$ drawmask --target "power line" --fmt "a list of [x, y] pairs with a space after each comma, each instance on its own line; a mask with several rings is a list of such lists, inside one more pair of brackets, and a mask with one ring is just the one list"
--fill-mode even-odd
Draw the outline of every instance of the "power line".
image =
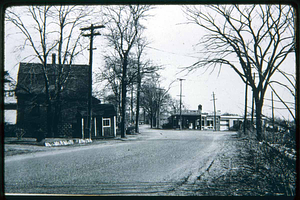
[[[287, 110], [289, 109], [285, 107], [275, 107], [274, 105], [274, 109], [278, 110], [276, 109], [283, 110]], [[272, 108], [272, 106], [270, 105], [263, 105], [266, 107]], [[294, 110], [295, 108], [292, 107], [288, 108]]]
[[[292, 102], [284, 101], [285, 103], [290, 104], [295, 104], [295, 102]], [[278, 100], [273, 100], [274, 102], [277, 102], [282, 103], [282, 101]], [[264, 100], [272, 101], [272, 100], [272, 99], [264, 98]]]
[[176, 53], [167, 51], [152, 47], [148, 46], [145, 47], [151, 49], [158, 51], [171, 54], [176, 55], [187, 57], [193, 58], [197, 58], [197, 59], [200, 57], [185, 55]]

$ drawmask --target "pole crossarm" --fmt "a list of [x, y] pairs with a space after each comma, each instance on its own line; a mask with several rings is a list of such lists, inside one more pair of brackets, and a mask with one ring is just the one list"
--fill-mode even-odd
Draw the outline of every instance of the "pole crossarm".
[[94, 26], [93, 23], [90, 27], [80, 28], [80, 30], [84, 30], [82, 31], [87, 30], [96, 29], [101, 28], [105, 28], [105, 26], [103, 25]]
[[82, 34], [82, 36], [87, 37], [95, 36], [98, 35], [102, 35], [98, 32], [96, 32], [92, 34]]

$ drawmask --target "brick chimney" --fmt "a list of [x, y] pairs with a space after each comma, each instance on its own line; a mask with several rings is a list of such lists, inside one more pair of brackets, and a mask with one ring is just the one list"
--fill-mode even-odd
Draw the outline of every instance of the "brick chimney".
[[202, 105], [200, 103], [198, 106], [198, 112], [201, 113], [202, 113]]

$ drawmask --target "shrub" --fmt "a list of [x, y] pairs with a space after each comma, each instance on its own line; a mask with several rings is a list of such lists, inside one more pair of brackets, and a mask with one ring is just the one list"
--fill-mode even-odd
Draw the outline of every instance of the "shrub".
[[19, 127], [15, 129], [15, 133], [18, 140], [21, 140], [24, 135], [25, 135], [26, 131], [22, 128], [19, 128]]
[[42, 128], [40, 128], [34, 132], [34, 137], [36, 138], [37, 142], [39, 142], [43, 140], [44, 138], [45, 140], [46, 135], [45, 131], [42, 130]]
[[128, 126], [126, 130], [126, 134], [134, 134], [135, 132], [135, 127], [133, 126]]
[[173, 127], [172, 123], [165, 123], [167, 124], [163, 124], [162, 127], [164, 129], [172, 129]]

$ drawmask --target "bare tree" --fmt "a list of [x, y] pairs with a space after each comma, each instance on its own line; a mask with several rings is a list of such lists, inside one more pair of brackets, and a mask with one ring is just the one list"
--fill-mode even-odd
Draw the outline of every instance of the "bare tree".
[[96, 82], [100, 82], [105, 84], [104, 88], [100, 88], [102, 89], [109, 90], [109, 94], [105, 97], [108, 102], [114, 104], [117, 110], [118, 116], [118, 122], [120, 121], [119, 117], [121, 116], [121, 89], [122, 71], [122, 67], [121, 62], [117, 55], [110, 55], [104, 57], [105, 63], [102, 69], [100, 69], [100, 73], [96, 75]]
[[117, 52], [119, 57], [121, 61], [122, 69], [122, 78], [121, 82], [122, 88], [122, 103], [121, 126], [121, 137], [125, 137], [125, 127], [126, 99], [126, 95], [127, 91], [126, 87], [128, 83], [127, 71], [128, 63], [128, 59], [131, 51], [133, 47], [136, 43], [140, 32], [145, 28], [142, 26], [141, 21], [147, 17], [146, 13], [152, 8], [147, 5], [121, 5], [119, 6], [109, 6], [105, 7], [103, 11], [103, 15], [106, 21], [106, 28], [109, 32], [106, 36], [109, 42], [109, 45]]
[[[202, 42], [205, 46], [202, 59], [186, 69], [193, 70], [200, 67], [214, 67], [226, 65], [231, 67], [240, 77], [244, 83], [249, 85], [252, 89], [256, 107], [256, 121], [257, 139], [261, 141], [262, 128], [261, 117], [265, 94], [272, 76], [286, 59], [295, 49], [294, 41], [295, 43], [293, 16], [294, 12], [292, 7], [287, 5], [212, 5], [203, 7], [189, 6], [185, 7], [184, 10], [190, 22], [198, 25], [208, 32], [203, 38]], [[253, 72], [257, 73], [260, 76], [254, 82]]]
[[45, 81], [45, 88], [47, 108], [47, 129], [49, 136], [51, 133], [51, 122], [52, 116], [51, 109], [52, 111], [51, 104], [51, 99], [49, 89], [49, 79], [46, 68], [47, 64], [47, 59], [50, 52], [56, 47], [57, 43], [56, 41], [52, 41], [52, 43], [47, 43], [46, 39], [50, 34], [47, 28], [50, 26], [47, 20], [50, 13], [51, 6], [30, 6], [27, 8], [27, 12], [35, 24], [35, 29], [30, 29], [29, 25], [26, 24], [22, 18], [22, 16], [17, 14], [15, 11], [7, 10], [7, 14], [6, 16], [9, 22], [11, 22], [22, 32], [25, 37], [25, 45], [27, 41], [30, 47], [34, 50], [35, 54], [42, 64], [43, 65], [43, 69]]
[[136, 63], [137, 69], [136, 73], [137, 73], [136, 81], [137, 85], [136, 104], [136, 115], [135, 132], [138, 133], [139, 133], [139, 122], [140, 102], [140, 98], [141, 86], [143, 78], [147, 76], [147, 75], [151, 75], [150, 76], [156, 73], [161, 69], [161, 67], [156, 65], [153, 65], [150, 60], [147, 60], [143, 61], [142, 56], [144, 54], [144, 50], [145, 48], [148, 44], [145, 39], [141, 38], [139, 38], [137, 43], [136, 54]]
[[[58, 58], [58, 65], [55, 66], [57, 71], [56, 75], [55, 86], [55, 97], [51, 97], [55, 100], [54, 101], [53, 130], [56, 135], [58, 131], [58, 124], [61, 118], [61, 108], [62, 104], [61, 97], [61, 93], [65, 87], [62, 87], [67, 83], [69, 76], [70, 68], [72, 64], [77, 55], [81, 54], [83, 50], [85, 50], [88, 46], [80, 44], [81, 35], [78, 29], [85, 24], [87, 20], [92, 14], [92, 9], [85, 6], [59, 6], [54, 8], [53, 15], [55, 16], [54, 23], [59, 27], [57, 32], [58, 34], [58, 44], [57, 48]], [[67, 65], [70, 67], [63, 67]]]
[[[71, 65], [75, 57], [83, 51], [87, 46], [80, 44], [80, 32], [75, 30], [85, 22], [87, 17], [91, 14], [90, 10], [84, 7], [72, 6], [29, 6], [27, 7], [19, 8], [19, 11], [13, 7], [7, 10], [6, 17], [7, 21], [15, 25], [21, 32], [25, 39], [24, 46], [29, 46], [34, 51], [34, 55], [30, 55], [38, 58], [42, 65], [43, 74], [45, 81], [45, 90], [47, 109], [47, 128], [48, 136], [52, 136], [57, 129], [60, 111], [60, 95], [68, 79], [69, 71], [64, 71], [71, 68], [62, 66], [67, 65], [71, 66]], [[49, 90], [50, 82], [49, 77], [50, 75], [47, 69], [48, 54], [58, 52], [58, 65], [55, 66], [55, 92]], [[54, 106], [56, 112], [52, 113], [52, 106]]]
[[159, 74], [152, 74], [152, 76], [146, 77], [145, 80], [141, 86], [141, 107], [142, 107], [147, 111], [148, 115], [150, 118], [150, 122], [151, 128], [156, 127], [158, 128], [160, 124], [160, 116], [162, 112], [168, 112], [169, 114], [169, 108], [167, 107], [170, 107], [169, 103], [171, 98], [168, 92], [170, 90], [172, 83], [176, 81], [175, 80], [171, 83], [167, 89], [160, 87]]
[[141, 87], [142, 94], [140, 95], [142, 96], [141, 101], [142, 106], [147, 112], [150, 119], [150, 125], [152, 129], [156, 124], [153, 124], [156, 122], [157, 104], [158, 96], [157, 92], [158, 92], [155, 82], [151, 81], [149, 82], [145, 82]]

